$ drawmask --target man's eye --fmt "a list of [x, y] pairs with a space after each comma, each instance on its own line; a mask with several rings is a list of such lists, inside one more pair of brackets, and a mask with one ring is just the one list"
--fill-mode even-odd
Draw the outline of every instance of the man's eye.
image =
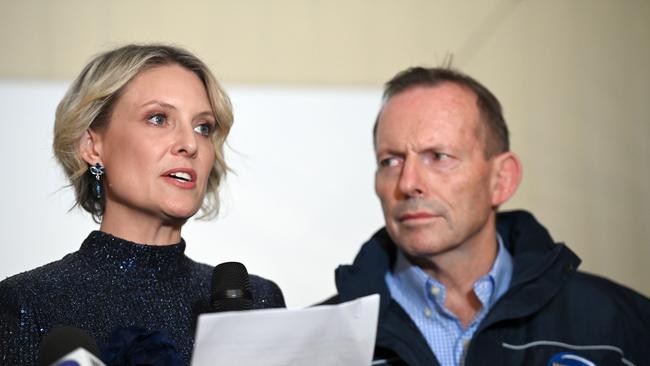
[[446, 164], [452, 160], [452, 155], [445, 153], [432, 151], [421, 155], [422, 162], [426, 164]]
[[382, 167], [393, 167], [398, 165], [399, 163], [399, 159], [395, 157], [391, 157], [387, 158], [381, 159], [379, 165]]
[[202, 135], [207, 137], [208, 135], [209, 137], [213, 130], [213, 129], [212, 125], [208, 123], [204, 123], [197, 125], [194, 129], [194, 131], [201, 134]]
[[166, 123], [167, 117], [163, 114], [154, 114], [148, 118], [148, 120], [151, 124], [159, 126], [160, 126]]
[[438, 153], [434, 153], [434, 156], [436, 160], [446, 160], [451, 158], [450, 154], [442, 153], [436, 152]]

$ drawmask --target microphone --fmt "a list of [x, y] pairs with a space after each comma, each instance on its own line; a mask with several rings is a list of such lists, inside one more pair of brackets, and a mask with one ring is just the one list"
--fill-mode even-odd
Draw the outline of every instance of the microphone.
[[218, 265], [213, 269], [210, 306], [212, 312], [239, 311], [252, 309], [253, 303], [250, 287], [249, 276], [245, 266], [238, 262], [226, 262]]
[[44, 337], [38, 352], [38, 366], [49, 366], [53, 365], [60, 366], [106, 366], [98, 357], [100, 352], [96, 343], [88, 334], [81, 329], [69, 326], [61, 326], [53, 329]]

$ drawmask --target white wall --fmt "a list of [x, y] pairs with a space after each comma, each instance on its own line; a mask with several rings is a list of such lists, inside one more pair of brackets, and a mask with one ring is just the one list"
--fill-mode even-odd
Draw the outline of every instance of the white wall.
[[[371, 130], [380, 99], [380, 90], [369, 88], [244, 87], [226, 85], [235, 106], [235, 121], [226, 158], [236, 173], [230, 175], [222, 193], [224, 208], [215, 221], [189, 221], [184, 230], [189, 257], [212, 265], [231, 260], [241, 261], [254, 273], [274, 280], [282, 288], [290, 308], [310, 305], [334, 293], [333, 271], [338, 264], [351, 262], [359, 247], [383, 222], [379, 204], [373, 193], [374, 160], [372, 150]], [[648, 86], [640, 81], [636, 99], [626, 99], [608, 110], [601, 107], [612, 99], [603, 87], [572, 95], [550, 94], [543, 100], [495, 91], [502, 99], [512, 131], [513, 149], [521, 155], [525, 167], [523, 184], [509, 206], [529, 209], [543, 222], [558, 241], [565, 241], [585, 261], [580, 268], [609, 277], [648, 295], [650, 287], [645, 274], [650, 272], [649, 226], [650, 190], [648, 103], [642, 103]], [[88, 215], [77, 209], [68, 212], [74, 197], [50, 151], [54, 110], [68, 84], [62, 83], [0, 81], [0, 109], [3, 113], [0, 155], [4, 176], [0, 183], [0, 231], [4, 236], [0, 244], [0, 279], [58, 259], [77, 249], [89, 231], [97, 228]], [[557, 106], [577, 104], [585, 106], [581, 114], [548, 118]]]
[[[334, 293], [333, 271], [338, 264], [351, 262], [361, 243], [382, 225], [381, 211], [373, 192], [374, 161], [372, 151], [371, 128], [379, 103], [380, 91], [367, 89], [335, 89], [228, 87], [235, 109], [235, 121], [226, 158], [236, 173], [229, 176], [222, 195], [225, 206], [214, 221], [189, 221], [182, 234], [188, 243], [187, 253], [193, 259], [214, 265], [231, 260], [242, 261], [251, 272], [274, 280], [283, 290], [289, 307], [302, 307], [318, 301]], [[3, 132], [0, 136], [0, 159], [4, 173], [0, 185], [1, 218], [0, 229], [4, 236], [1, 242], [0, 279], [55, 260], [77, 249], [89, 231], [97, 228], [90, 216], [77, 209], [67, 212], [74, 202], [72, 188], [64, 188], [66, 181], [51, 151], [54, 111], [67, 86], [63, 83], [25, 82], [0, 82], [0, 109], [4, 114]]]

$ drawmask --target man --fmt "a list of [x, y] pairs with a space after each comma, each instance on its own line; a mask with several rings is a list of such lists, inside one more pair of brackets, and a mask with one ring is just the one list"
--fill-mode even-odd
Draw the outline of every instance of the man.
[[498, 101], [489, 90], [467, 75], [444, 68], [411, 68], [398, 74], [386, 84], [383, 103], [375, 124], [374, 139], [377, 162], [375, 189], [383, 208], [386, 226], [365, 243], [352, 265], [339, 267], [336, 272], [338, 295], [329, 302], [345, 301], [378, 292], [381, 300], [374, 364], [442, 365], [650, 365], [650, 300], [628, 289], [601, 278], [575, 271], [581, 261], [568, 247], [554, 242], [545, 228], [529, 213], [522, 211], [497, 213], [497, 209], [515, 193], [522, 176], [521, 161], [509, 149], [508, 130]]

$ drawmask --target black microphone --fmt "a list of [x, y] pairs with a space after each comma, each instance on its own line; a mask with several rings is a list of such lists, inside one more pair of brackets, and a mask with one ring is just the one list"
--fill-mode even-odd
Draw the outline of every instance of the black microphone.
[[69, 326], [62, 326], [52, 329], [43, 339], [39, 349], [37, 362], [38, 366], [48, 366], [65, 362], [66, 361], [74, 361], [79, 365], [104, 365], [99, 358], [100, 353], [96, 342], [85, 332], [81, 329]]
[[213, 271], [212, 280], [212, 286], [210, 307], [212, 312], [237, 311], [253, 309], [253, 302], [250, 287], [249, 276], [245, 266], [238, 262], [226, 262], [216, 266]]

